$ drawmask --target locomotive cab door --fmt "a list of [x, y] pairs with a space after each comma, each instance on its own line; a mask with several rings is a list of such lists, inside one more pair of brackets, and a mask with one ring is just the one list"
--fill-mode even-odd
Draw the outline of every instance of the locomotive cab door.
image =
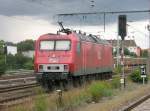
[[82, 64], [83, 74], [86, 74], [86, 55], [87, 57], [86, 52], [86, 47], [85, 49], [86, 45], [85, 43], [82, 43]]
[[75, 62], [79, 63], [75, 65], [79, 68], [76, 69], [80, 69], [79, 74], [79, 75], [83, 75], [86, 74], [86, 55], [87, 57], [86, 53], [86, 49], [85, 46], [86, 48], [86, 43], [82, 41], [80, 41], [79, 43], [78, 41], [77, 50], [78, 60]]

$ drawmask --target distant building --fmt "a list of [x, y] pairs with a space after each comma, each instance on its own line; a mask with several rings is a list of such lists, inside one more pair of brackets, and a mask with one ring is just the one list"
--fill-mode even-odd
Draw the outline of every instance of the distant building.
[[7, 54], [12, 54], [13, 55], [17, 54], [17, 47], [15, 46], [6, 46], [7, 52]]
[[[124, 40], [124, 45], [129, 51], [134, 53], [138, 56], [140, 56], [141, 50], [141, 48], [137, 46], [134, 40]], [[108, 40], [109, 43], [112, 44], [113, 48], [113, 52], [115, 52], [117, 49], [117, 40]], [[119, 44], [121, 44], [121, 42], [119, 39]]]
[[34, 50], [30, 50], [28, 51], [23, 51], [22, 54], [26, 57], [33, 58], [34, 56]]

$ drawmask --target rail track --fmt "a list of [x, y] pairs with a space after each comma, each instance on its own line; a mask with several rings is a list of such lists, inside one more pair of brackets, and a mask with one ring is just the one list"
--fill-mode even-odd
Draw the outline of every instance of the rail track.
[[[40, 85], [35, 82], [37, 81], [33, 81], [28, 83], [26, 82], [24, 82], [20, 84], [10, 85], [10, 84], [4, 87], [0, 87], [0, 110], [9, 107], [20, 104], [24, 102], [26, 98], [31, 97], [35, 95], [39, 95], [37, 94], [39, 93], [34, 90], [32, 90]], [[140, 104], [144, 102], [146, 100], [150, 98], [150, 94], [148, 95], [147, 95], [132, 103], [127, 106], [122, 108], [120, 111], [129, 111], [136, 107]], [[10, 80], [0, 80], [0, 82], [2, 82], [6, 83], [6, 81], [12, 81], [14, 80], [16, 82], [17, 79], [11, 79], [12, 80], [8, 79]], [[18, 81], [25, 79], [26, 78], [19, 78]], [[27, 78], [33, 80], [34, 78], [27, 77], [26, 80]]]
[[15, 79], [20, 78], [33, 77], [35, 76], [34, 71], [32, 70], [29, 71], [8, 71], [3, 75], [0, 77], [0, 80]]
[[2, 104], [10, 101], [19, 99], [25, 97], [29, 96], [35, 93], [33, 90], [34, 87], [38, 87], [38, 84], [36, 83], [29, 83], [31, 84], [21, 85], [10, 87], [4, 88], [0, 88], [0, 104]]
[[147, 100], [150, 99], [150, 94], [148, 94], [146, 95], [131, 103], [127, 106], [126, 106], [119, 110], [120, 111], [131, 111], [135, 108], [142, 104], [143, 103]]
[[[39, 86], [39, 84], [37, 84], [34, 76], [33, 75], [31, 76], [32, 75], [26, 76], [28, 75], [24, 76], [26, 75], [22, 76], [17, 76], [16, 78], [12, 77], [8, 77], [8, 79], [4, 78], [6, 79], [0, 79], [0, 109], [6, 107], [12, 106], [18, 104], [20, 104], [20, 102], [24, 102], [19, 100], [23, 100], [23, 99], [31, 96], [37, 94], [37, 92], [33, 89]], [[17, 102], [15, 101], [19, 101], [19, 103]]]
[[[23, 99], [28, 98], [26, 97], [30, 97], [39, 93], [34, 90], [32, 90], [40, 85], [36, 83], [35, 76], [33, 75], [22, 75], [20, 76], [16, 76], [16, 78], [13, 76], [6, 77], [2, 79], [1, 77], [0, 80], [0, 110], [2, 106], [3, 108], [7, 107], [12, 106], [19, 104], [21, 99], [22, 101], [20, 102], [24, 102]], [[147, 100], [145, 99], [150, 98], [150, 94], [149, 96], [145, 97], [139, 102], [130, 104], [130, 106], [126, 107], [122, 110], [120, 111], [128, 111], [140, 104], [141, 102], [142, 101]], [[19, 103], [18, 102], [14, 102], [14, 101], [18, 101], [19, 99]]]

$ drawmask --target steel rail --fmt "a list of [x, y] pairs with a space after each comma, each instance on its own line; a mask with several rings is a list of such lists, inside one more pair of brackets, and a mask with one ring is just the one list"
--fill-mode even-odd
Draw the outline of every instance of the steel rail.
[[35, 74], [19, 74], [21, 75], [17, 74], [19, 75], [13, 75], [1, 76], [0, 79], [1, 80], [14, 79], [20, 78], [31, 77], [35, 77]]
[[40, 85], [36, 83], [30, 83], [28, 84], [18, 85], [5, 87], [1, 88], [0, 89], [0, 93], [10, 92], [11, 91], [24, 89], [34, 87], [36, 87]]
[[10, 79], [0, 80], [1, 85], [3, 83], [18, 82], [17, 81], [19, 82], [20, 81], [26, 82], [28, 80], [35, 80], [37, 78], [35, 77], [26, 77], [24, 78], [23, 76], [22, 78], [18, 78]]
[[120, 111], [130, 111], [138, 106], [150, 98], [150, 94], [148, 94], [135, 101], [131, 103], [127, 106], [126, 106], [119, 110]]

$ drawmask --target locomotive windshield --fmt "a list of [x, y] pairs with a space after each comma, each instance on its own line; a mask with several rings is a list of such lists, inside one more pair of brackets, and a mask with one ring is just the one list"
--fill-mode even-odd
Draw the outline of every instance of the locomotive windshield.
[[40, 44], [40, 50], [70, 50], [71, 44], [72, 43], [68, 40], [47, 40], [45, 41], [41, 41]]
[[70, 50], [70, 41], [56, 41], [56, 45], [55, 50]]
[[53, 50], [54, 48], [54, 41], [41, 41], [40, 44], [40, 50]]

